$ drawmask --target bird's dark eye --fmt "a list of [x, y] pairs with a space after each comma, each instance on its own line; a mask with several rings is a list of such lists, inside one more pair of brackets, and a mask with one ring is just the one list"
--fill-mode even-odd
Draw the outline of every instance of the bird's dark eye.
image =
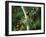
[[25, 15], [29, 15], [29, 11], [28, 13]]

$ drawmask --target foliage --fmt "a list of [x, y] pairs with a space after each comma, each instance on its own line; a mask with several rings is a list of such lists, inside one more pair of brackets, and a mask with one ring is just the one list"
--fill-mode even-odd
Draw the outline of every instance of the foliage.
[[26, 6], [23, 6], [24, 9], [27, 16], [27, 20], [26, 21], [25, 16], [23, 11], [21, 7], [22, 6], [12, 6], [12, 31], [16, 31], [23, 30], [27, 30], [27, 25], [29, 28], [29, 30], [36, 30], [41, 29], [41, 8], [39, 7], [32, 7], [28, 6], [30, 7]]

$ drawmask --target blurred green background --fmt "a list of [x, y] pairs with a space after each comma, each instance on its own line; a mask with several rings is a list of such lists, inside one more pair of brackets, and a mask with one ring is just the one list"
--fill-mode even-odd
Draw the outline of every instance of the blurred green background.
[[[12, 6], [12, 31], [18, 31], [31, 30], [40, 30], [41, 28], [41, 7], [36, 7], [24, 6], [23, 7], [25, 11], [27, 17], [27, 21], [25, 18], [24, 12], [21, 7], [22, 6]], [[27, 27], [28, 25], [28, 29]], [[26, 20], [26, 21], [25, 22], [25, 20]]]

